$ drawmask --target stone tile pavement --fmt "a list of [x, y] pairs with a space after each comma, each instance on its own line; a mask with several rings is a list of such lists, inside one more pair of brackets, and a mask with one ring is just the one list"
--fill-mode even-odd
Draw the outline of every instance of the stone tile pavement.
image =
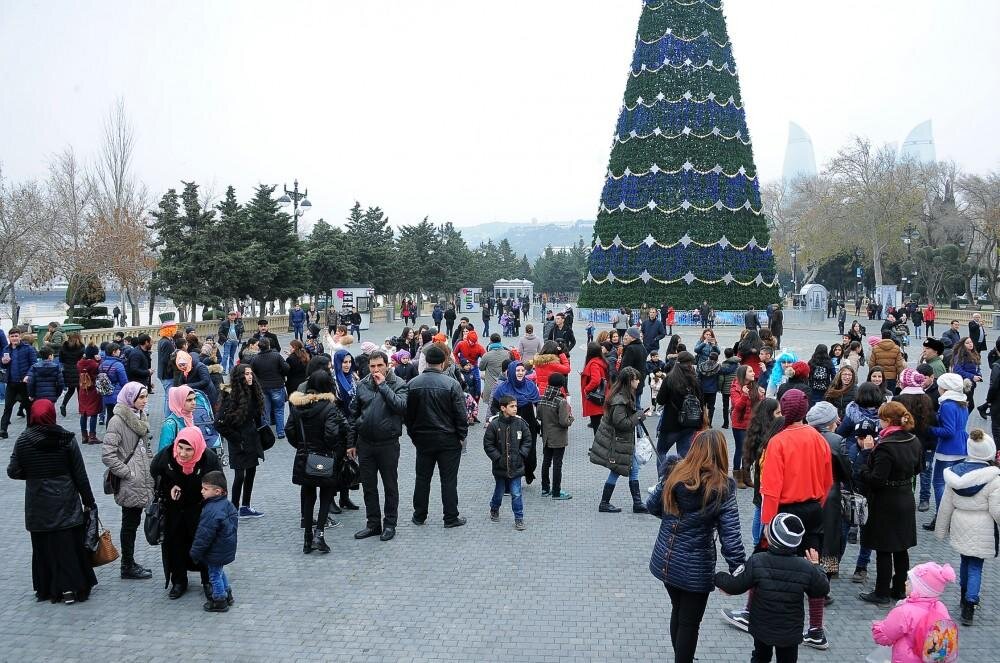
[[[596, 512], [605, 471], [586, 460], [592, 432], [579, 420], [573, 427], [564, 468], [564, 488], [575, 496], [564, 503], [541, 497], [538, 483], [525, 489], [526, 532], [515, 532], [509, 502], [504, 504], [499, 525], [488, 520], [488, 504], [493, 484], [488, 461], [481, 449], [482, 426], [474, 427], [460, 473], [460, 508], [469, 521], [465, 528], [442, 529], [439, 494], [435, 484], [427, 526], [410, 525], [414, 454], [412, 445], [404, 437], [400, 464], [401, 524], [393, 542], [355, 541], [351, 534], [365, 525], [363, 510], [339, 516], [344, 527], [327, 531], [332, 554], [301, 555], [297, 489], [290, 484], [292, 449], [280, 440], [258, 472], [253, 504], [267, 515], [261, 519], [240, 522], [238, 559], [229, 569], [237, 604], [226, 614], [204, 614], [200, 592], [193, 591], [176, 601], [168, 601], [159, 571], [159, 553], [139, 537], [137, 559], [157, 571], [151, 581], [120, 581], [116, 563], [96, 570], [100, 583], [88, 602], [71, 606], [34, 602], [30, 576], [30, 540], [23, 528], [23, 483], [0, 478], [0, 522], [6, 535], [1, 539], [0, 661], [172, 660], [313, 661], [661, 661], [670, 659], [668, 596], [646, 569], [659, 522], [648, 516]], [[833, 581], [834, 605], [827, 610], [826, 624], [831, 646], [827, 653], [801, 648], [801, 661], [861, 661], [872, 648], [868, 624], [886, 613], [854, 598], [860, 588], [845, 578]], [[752, 643], [750, 637], [723, 624], [718, 609], [742, 605], [743, 598], [728, 597], [713, 593], [701, 629], [699, 661], [748, 661]], [[986, 563], [982, 605], [975, 628], [961, 628], [962, 660], [994, 660], [1000, 617], [1000, 580], [996, 563]], [[949, 548], [921, 530], [919, 546], [910, 552], [912, 561], [959, 561]], [[833, 324], [830, 333], [788, 330], [785, 343], [803, 348], [836, 340]], [[109, 496], [97, 496], [104, 522], [117, 535], [121, 515]], [[100, 494], [100, 447], [83, 447], [92, 484]], [[749, 550], [750, 491], [739, 491], [745, 542]], [[0, 441], [4, 455], [23, 428], [24, 419], [15, 419], [10, 440]], [[627, 483], [622, 481], [612, 501], [629, 507]], [[383, 325], [364, 336], [379, 340], [398, 331]], [[162, 418], [162, 398], [150, 399], [155, 427]], [[952, 586], [944, 598], [957, 617], [958, 589]], [[653, 484], [656, 470], [650, 465], [642, 470], [642, 486]], [[858, 548], [850, 545], [843, 565], [849, 574]], [[575, 409], [579, 407], [578, 380], [570, 380]], [[735, 330], [720, 329], [721, 341], [733, 342]], [[692, 346], [698, 330], [679, 329]], [[574, 366], [582, 363], [582, 348], [573, 354]], [[73, 431], [77, 422], [72, 416], [63, 423]]]

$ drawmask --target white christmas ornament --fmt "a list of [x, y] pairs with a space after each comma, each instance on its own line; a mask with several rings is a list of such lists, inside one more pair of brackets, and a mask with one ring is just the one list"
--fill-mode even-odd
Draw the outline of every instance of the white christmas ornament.
[[727, 274], [722, 279], [725, 283], [727, 285], [731, 284], [734, 279], [734, 277], [731, 272], [727, 272]]
[[694, 275], [691, 271], [689, 271], [683, 276], [683, 280], [689, 285], [694, 281], [696, 277]]
[[653, 210], [657, 209], [656, 208], [657, 204], [655, 201], [651, 199], [647, 204], [648, 209]]
[[640, 276], [640, 278], [643, 282], [649, 284], [647, 283], [651, 280], [652, 276], [647, 270], [644, 270]]
[[680, 238], [678, 242], [680, 244], [685, 248], [692, 242], [692, 238], [686, 232], [685, 235]]
[[650, 234], [648, 234], [644, 241], [644, 242], [648, 247], [652, 247], [656, 242], [654, 237]]

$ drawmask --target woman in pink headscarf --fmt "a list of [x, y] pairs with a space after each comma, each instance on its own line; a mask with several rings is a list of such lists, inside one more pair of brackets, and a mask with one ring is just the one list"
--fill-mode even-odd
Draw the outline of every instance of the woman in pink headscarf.
[[194, 390], [188, 385], [170, 388], [168, 396], [168, 406], [169, 412], [162, 425], [157, 452], [172, 444], [180, 430], [186, 427], [194, 426], [193, 414], [197, 404], [197, 396]]
[[[211, 600], [211, 591], [206, 566], [194, 563], [189, 554], [199, 522], [202, 505], [201, 486], [202, 477], [209, 471], [222, 471], [221, 464], [213, 451], [206, 448], [206, 442], [199, 428], [192, 426], [181, 428], [172, 444], [160, 450], [152, 461], [150, 468], [152, 476], [158, 481], [157, 496], [162, 502], [165, 519], [164, 535], [161, 550], [166, 583], [170, 585], [169, 599], [177, 599], [188, 590], [187, 571], [199, 571], [206, 599]], [[179, 389], [171, 389], [170, 398]]]

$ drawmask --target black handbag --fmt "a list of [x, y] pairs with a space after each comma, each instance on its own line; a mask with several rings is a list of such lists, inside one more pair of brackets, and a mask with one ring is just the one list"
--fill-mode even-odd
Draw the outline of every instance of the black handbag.
[[355, 459], [345, 456], [340, 464], [339, 479], [339, 484], [342, 488], [357, 489], [360, 484], [360, 468], [358, 463]]
[[334, 458], [314, 453], [308, 453], [306, 457], [305, 470], [305, 475], [309, 477], [324, 479], [331, 479], [334, 475], [335, 463]]
[[270, 426], [265, 424], [256, 429], [258, 434], [262, 450], [267, 451], [271, 449], [274, 446], [276, 439], [275, 435], [271, 429]]
[[603, 406], [605, 404], [606, 384], [605, 380], [603, 378], [598, 386], [598, 387], [586, 394], [586, 398], [595, 404]]
[[93, 553], [97, 551], [100, 541], [99, 522], [97, 508], [85, 510], [85, 530], [84, 545], [88, 552]]
[[[107, 495], [115, 495], [119, 491], [121, 483], [121, 478], [111, 472], [110, 468], [106, 468], [103, 479], [103, 492]], [[139, 445], [145, 443], [140, 439], [128, 457], [124, 462], [126, 467], [133, 457]]]
[[154, 546], [161, 544], [163, 539], [165, 527], [165, 516], [161, 500], [157, 499], [152, 502], [145, 508], [144, 527], [144, 534], [149, 545]]

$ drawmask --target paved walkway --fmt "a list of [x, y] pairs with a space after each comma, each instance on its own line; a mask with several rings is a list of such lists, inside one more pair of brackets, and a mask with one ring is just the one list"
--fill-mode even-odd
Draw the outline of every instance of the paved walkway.
[[[404, 438], [400, 463], [401, 525], [393, 542], [355, 541], [351, 534], [365, 525], [363, 511], [342, 515], [343, 528], [327, 531], [332, 554], [302, 556], [298, 514], [298, 489], [290, 484], [292, 449], [279, 440], [258, 473], [253, 504], [267, 515], [263, 519], [241, 522], [237, 560], [229, 569], [237, 604], [228, 614], [204, 614], [200, 592], [192, 591], [178, 601], [168, 601], [159, 573], [159, 551], [139, 540], [137, 559], [158, 572], [151, 581], [120, 581], [116, 563], [96, 570], [100, 583], [88, 602], [71, 606], [36, 603], [32, 597], [29, 536], [23, 529], [23, 483], [0, 478], [0, 554], [5, 562], [0, 568], [0, 661], [86, 660], [339, 661], [670, 661], [668, 595], [646, 569], [659, 522], [650, 516], [598, 513], [596, 507], [606, 472], [586, 460], [592, 434], [580, 420], [573, 427], [564, 469], [564, 488], [575, 496], [564, 503], [540, 497], [538, 483], [525, 489], [526, 532], [515, 532], [508, 502], [503, 505], [501, 524], [488, 521], [488, 503], [493, 485], [489, 462], [481, 450], [482, 426], [475, 428], [459, 476], [460, 507], [469, 524], [459, 529], [442, 529], [439, 494], [435, 484], [427, 527], [410, 525], [414, 454], [412, 445]], [[826, 624], [831, 647], [827, 653], [801, 648], [800, 661], [861, 661], [872, 648], [869, 623], [887, 612], [857, 601], [858, 587], [845, 578], [833, 581], [834, 605], [827, 610]], [[741, 605], [742, 600], [715, 593], [710, 598], [697, 653], [700, 661], [746, 661], [753, 646], [750, 637], [726, 626], [717, 615], [720, 608]], [[962, 660], [994, 660], [1000, 617], [1000, 579], [995, 562], [985, 565], [982, 605], [975, 628], [961, 628]], [[121, 515], [110, 497], [100, 494], [100, 447], [86, 446], [83, 451], [105, 524], [117, 533]], [[931, 560], [959, 562], [948, 546], [920, 530], [918, 547], [910, 552], [913, 563]], [[802, 349], [836, 339], [834, 325], [829, 333], [788, 331], [785, 343]], [[738, 492], [748, 550], [752, 491]], [[376, 328], [364, 336], [379, 341], [398, 331], [396, 326]], [[9, 440], [0, 442], [0, 448], [10, 449], [25, 419], [15, 419]], [[623, 508], [630, 505], [624, 480], [612, 500]], [[952, 586], [944, 597], [957, 618], [958, 589]], [[154, 427], [162, 418], [162, 398], [151, 398]], [[642, 486], [655, 482], [653, 465], [642, 468]], [[844, 568], [849, 573], [858, 548], [849, 545]], [[692, 344], [698, 330], [682, 327], [679, 331]], [[737, 331], [723, 328], [720, 340], [731, 343]], [[575, 409], [579, 408], [578, 381], [573, 380]], [[582, 364], [582, 348], [572, 356], [576, 367]], [[75, 430], [73, 416], [63, 423]]]

